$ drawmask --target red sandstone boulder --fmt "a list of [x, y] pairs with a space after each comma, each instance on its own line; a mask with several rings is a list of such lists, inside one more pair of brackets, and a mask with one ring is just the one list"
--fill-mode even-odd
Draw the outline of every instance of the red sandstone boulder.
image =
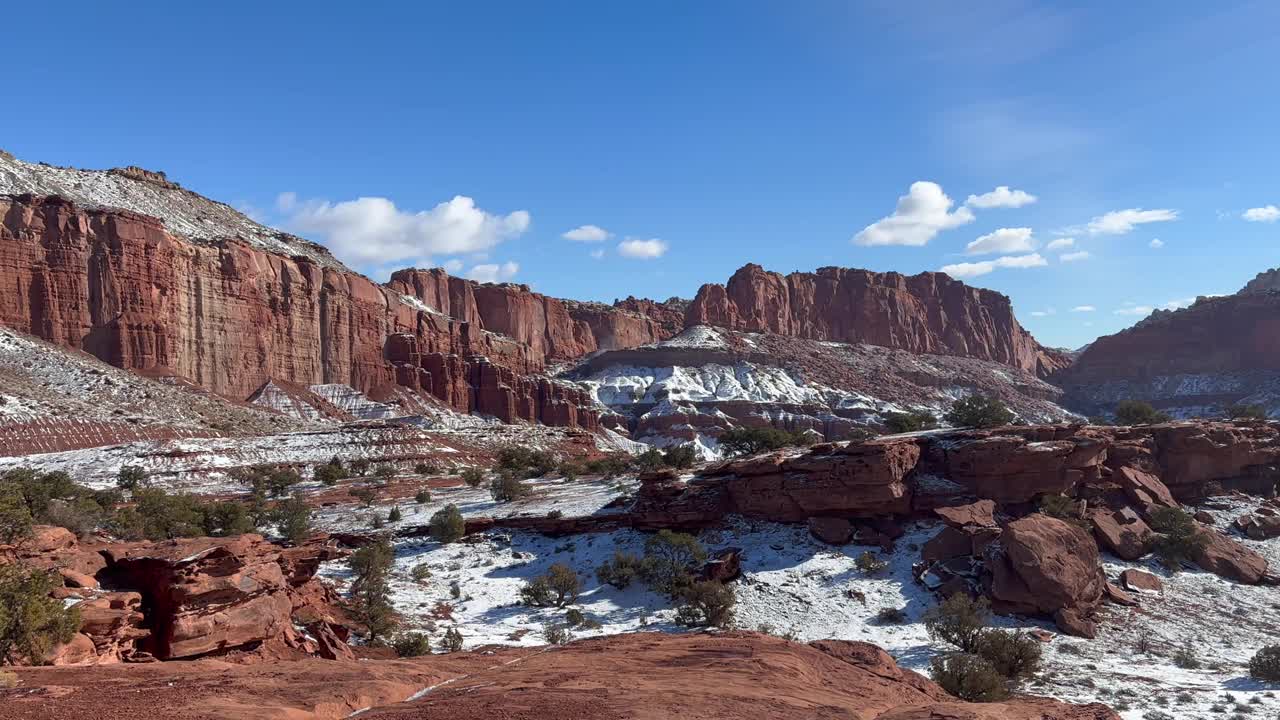
[[1127, 590], [1141, 592], [1158, 592], [1162, 590], [1162, 583], [1159, 578], [1152, 574], [1147, 572], [1135, 569], [1127, 569], [1121, 572], [1120, 579], [1122, 584]]
[[998, 611], [1053, 615], [1064, 631], [1076, 634], [1087, 629], [1087, 617], [1097, 606], [1105, 591], [1106, 580], [1101, 568], [1097, 546], [1085, 531], [1075, 525], [1040, 514], [1035, 514], [1004, 525], [1000, 543], [1004, 552], [992, 560], [992, 580], [989, 591]]
[[1134, 511], [1127, 509], [1113, 512], [1103, 509], [1094, 509], [1089, 512], [1089, 520], [1093, 528], [1094, 535], [1100, 545], [1124, 560], [1136, 560], [1150, 552], [1156, 535], [1150, 528]]
[[1179, 505], [1169, 490], [1159, 478], [1152, 474], [1144, 472], [1135, 468], [1126, 466], [1120, 468], [1113, 474], [1111, 479], [1122, 487], [1132, 500], [1144, 508], [1153, 506], [1166, 507], [1178, 507]]
[[831, 545], [846, 545], [853, 539], [854, 529], [852, 524], [847, 518], [829, 517], [810, 517], [807, 524], [810, 533], [816, 538]]
[[938, 475], [963, 486], [979, 497], [1001, 503], [1027, 503], [1042, 494], [1068, 494], [1079, 484], [1096, 480], [1106, 455], [1107, 443], [1097, 439], [1080, 436], [1069, 439], [1033, 442], [1020, 436], [985, 433], [973, 433], [954, 437], [942, 437], [931, 442], [930, 460], [939, 465], [933, 472]]
[[996, 504], [993, 500], [981, 500], [974, 503], [958, 506], [936, 508], [932, 511], [950, 525], [956, 527], [974, 526], [985, 527], [997, 527], [994, 515]]
[[1200, 533], [1209, 539], [1207, 546], [1193, 559], [1201, 568], [1225, 578], [1248, 584], [1258, 584], [1267, 574], [1268, 564], [1265, 558], [1214, 528], [1201, 526]]

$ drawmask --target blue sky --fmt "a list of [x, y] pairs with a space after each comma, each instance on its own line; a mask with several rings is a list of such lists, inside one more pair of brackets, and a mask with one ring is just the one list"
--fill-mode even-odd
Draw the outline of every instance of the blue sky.
[[62, 2], [56, 20], [6, 35], [8, 103], [0, 118], [0, 146], [27, 160], [96, 168], [132, 164], [166, 171], [185, 186], [332, 246], [340, 257], [379, 280], [391, 268], [432, 262], [481, 277], [510, 278], [552, 295], [609, 301], [626, 295], [691, 297], [702, 282], [720, 282], [746, 261], [784, 272], [839, 265], [912, 273], [948, 267], [969, 282], [1010, 294], [1021, 321], [1047, 344], [1074, 347], [1133, 323], [1146, 310], [1205, 294], [1234, 292], [1257, 272], [1280, 264], [1280, 142], [1277, 138], [1280, 3], [1133, 3], [765, 2], [730, 2], [218, 3], [134, 3], [129, 13], [88, 2]]

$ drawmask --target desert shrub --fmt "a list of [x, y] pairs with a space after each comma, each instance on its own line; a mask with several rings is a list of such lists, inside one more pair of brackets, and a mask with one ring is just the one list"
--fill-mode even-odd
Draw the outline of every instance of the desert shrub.
[[377, 479], [381, 482], [384, 483], [394, 478], [397, 474], [396, 468], [388, 464], [381, 464], [375, 469], [374, 474]]
[[565, 482], [574, 482], [583, 472], [583, 467], [576, 462], [570, 461], [566, 461], [561, 463], [557, 471]]
[[1249, 661], [1249, 669], [1251, 677], [1264, 682], [1275, 683], [1280, 683], [1280, 645], [1268, 645], [1259, 650]]
[[531, 488], [514, 475], [505, 472], [499, 474], [490, 481], [490, 496], [497, 502], [509, 502], [526, 496], [531, 493]]
[[933, 657], [930, 662], [931, 674], [934, 681], [948, 693], [963, 700], [971, 702], [996, 702], [1008, 697], [1009, 691], [1005, 680], [988, 661], [978, 656], [966, 653], [950, 653]]
[[311, 508], [302, 500], [298, 498], [293, 498], [276, 504], [271, 514], [271, 519], [276, 525], [278, 531], [283, 538], [289, 542], [296, 545], [306, 540], [312, 530], [311, 521], [312, 517]]
[[597, 579], [618, 589], [624, 589], [630, 585], [635, 578], [642, 573], [643, 562], [640, 557], [620, 551], [615, 551], [613, 558], [605, 561], [598, 566], [596, 572]]
[[675, 598], [692, 583], [691, 572], [695, 566], [705, 561], [707, 554], [705, 549], [693, 536], [664, 529], [648, 538], [645, 544], [645, 555], [641, 568], [643, 578], [655, 592], [659, 592]]
[[450, 504], [433, 514], [429, 521], [430, 536], [438, 542], [446, 544], [459, 540], [465, 535], [465, 520], [456, 505]]
[[631, 467], [632, 458], [624, 453], [616, 453], [589, 461], [585, 464], [586, 473], [598, 475], [607, 480], [613, 479], [629, 471]]
[[662, 452], [656, 448], [650, 448], [636, 457], [633, 464], [639, 471], [646, 472], [657, 470], [664, 466], [664, 460]]
[[349, 489], [348, 494], [359, 501], [363, 507], [371, 507], [376, 498], [377, 492], [372, 488], [364, 487]]
[[87, 496], [73, 500], [54, 500], [50, 502], [41, 518], [41, 523], [62, 527], [82, 538], [86, 537], [99, 527], [103, 520], [104, 515], [102, 507], [95, 501]]
[[1124, 400], [1117, 405], [1114, 413], [1116, 422], [1121, 425], [1141, 425], [1167, 422], [1171, 417], [1167, 414], [1156, 410], [1150, 403], [1134, 400]]
[[33, 524], [33, 520], [28, 506], [20, 489], [14, 484], [5, 483], [0, 485], [0, 544], [12, 544], [31, 535]]
[[876, 617], [879, 622], [883, 624], [901, 624], [907, 622], [908, 618], [907, 614], [904, 609], [893, 607], [883, 607], [877, 612]]
[[1070, 498], [1061, 495], [1047, 494], [1040, 497], [1039, 502], [1040, 512], [1048, 516], [1088, 529], [1088, 524], [1081, 516], [1079, 504]]
[[118, 488], [131, 492], [147, 484], [147, 475], [144, 469], [139, 466], [122, 466], [118, 472], [116, 482]]
[[1191, 515], [1179, 508], [1159, 508], [1151, 513], [1151, 526], [1158, 534], [1153, 544], [1153, 551], [1170, 572], [1175, 572], [1180, 569], [1183, 563], [1190, 562], [1208, 545], [1210, 539], [1200, 531]]
[[374, 530], [382, 530], [385, 526], [385, 519], [380, 515], [373, 515], [368, 518], [370, 528]]
[[849, 442], [862, 442], [873, 439], [879, 435], [873, 430], [866, 427], [856, 427], [851, 429], [843, 436], [842, 440]]
[[426, 488], [422, 488], [415, 493], [414, 499], [416, 504], [422, 504], [429, 503], [432, 497], [430, 491]]
[[425, 563], [415, 565], [411, 570], [411, 578], [416, 582], [420, 583], [430, 578], [431, 576], [431, 571], [429, 566]]
[[316, 466], [313, 471], [313, 479], [321, 483], [326, 486], [333, 486], [348, 476], [348, 471], [337, 457], [333, 457], [328, 463]]
[[978, 649], [980, 640], [990, 618], [990, 606], [985, 597], [976, 600], [963, 593], [955, 593], [950, 598], [926, 611], [922, 617], [929, 636], [934, 640], [948, 643], [967, 653], [975, 653]]
[[500, 474], [507, 474], [521, 478], [531, 478], [544, 476], [554, 471], [558, 464], [554, 454], [548, 451], [531, 449], [517, 446], [501, 448], [497, 455], [497, 469]]
[[1011, 424], [1016, 417], [999, 399], [978, 395], [971, 396], [954, 401], [950, 410], [945, 414], [944, 419], [953, 426], [962, 427], [987, 428]]
[[1255, 404], [1238, 404], [1229, 406], [1225, 410], [1225, 414], [1227, 418], [1235, 420], [1264, 420], [1268, 418], [1267, 411], [1263, 406]]
[[692, 583], [682, 594], [683, 603], [677, 611], [677, 621], [684, 625], [726, 628], [732, 624], [736, 597], [733, 587], [713, 580]]
[[555, 623], [548, 623], [543, 626], [542, 634], [545, 641], [550, 645], [563, 645], [572, 641], [572, 633], [567, 625]]
[[561, 608], [576, 601], [581, 591], [581, 584], [576, 572], [563, 564], [557, 563], [551, 566], [546, 574], [530, 579], [520, 591], [521, 598], [525, 604], [542, 607], [552, 606]]
[[460, 632], [456, 627], [452, 627], [445, 632], [438, 646], [443, 652], [456, 652], [462, 650], [463, 646], [463, 637]]
[[1180, 668], [1187, 669], [1199, 669], [1201, 665], [1194, 647], [1190, 641], [1184, 641], [1174, 653], [1172, 657], [1175, 665]]
[[565, 623], [571, 627], [578, 627], [583, 625], [586, 621], [585, 615], [578, 608], [570, 608], [565, 615]]
[[260, 465], [240, 470], [233, 473], [241, 483], [248, 486], [254, 494], [266, 497], [276, 498], [288, 495], [292, 486], [300, 483], [302, 479], [298, 472], [291, 468]]
[[434, 463], [428, 462], [420, 462], [414, 465], [414, 474], [421, 475], [435, 475], [440, 473], [440, 467]]
[[66, 608], [61, 601], [50, 597], [50, 592], [63, 584], [56, 574], [28, 567], [18, 563], [0, 564], [0, 665], [15, 663], [20, 656], [39, 662], [56, 646], [70, 641], [78, 631], [81, 623], [79, 611], [73, 608]]
[[806, 432], [794, 433], [770, 427], [758, 428], [739, 427], [726, 430], [717, 438], [719, 445], [724, 448], [726, 453], [731, 456], [747, 456], [791, 446], [806, 446], [811, 444], [811, 436]]
[[884, 426], [891, 433], [902, 433], [933, 429], [937, 427], [938, 421], [935, 416], [927, 412], [890, 412], [883, 415]]
[[0, 478], [0, 487], [6, 494], [13, 493], [15, 498], [20, 497], [34, 521], [42, 523], [51, 503], [58, 501], [72, 502], [83, 498], [95, 496], [93, 491], [74, 483], [66, 473], [59, 471], [42, 473], [26, 468], [15, 468], [4, 473]]
[[999, 629], [988, 629], [980, 635], [977, 643], [976, 654], [988, 662], [1002, 676], [1015, 685], [1029, 678], [1039, 670], [1041, 664], [1042, 650], [1041, 643], [1032, 637], [1021, 632], [1010, 632]]
[[388, 514], [388, 522], [398, 522], [403, 519], [403, 514], [399, 507], [400, 506], [393, 506]]
[[202, 504], [199, 500], [187, 495], [169, 495], [162, 490], [149, 488], [137, 491], [134, 496], [135, 504], [134, 508], [142, 522], [142, 533], [146, 538], [155, 540], [185, 537], [196, 537], [204, 534], [204, 516]]
[[431, 654], [431, 647], [429, 638], [426, 634], [418, 632], [408, 632], [397, 635], [391, 645], [399, 657], [417, 657]]
[[855, 560], [855, 565], [860, 572], [867, 575], [878, 575], [888, 567], [888, 563], [878, 558], [874, 552], [868, 551], [864, 551]]
[[461, 476], [465, 484], [473, 488], [478, 488], [483, 482], [485, 478], [485, 473], [480, 468], [468, 467], [462, 471]]
[[394, 562], [394, 549], [389, 541], [384, 540], [363, 546], [354, 552], [348, 559], [349, 566], [355, 576], [351, 585], [348, 609], [356, 620], [366, 628], [369, 642], [375, 643], [384, 638], [397, 627], [398, 623], [390, 598], [390, 575]]
[[371, 465], [369, 459], [359, 458], [350, 462], [349, 465], [351, 476], [356, 477], [362, 477], [366, 475]]
[[[253, 517], [244, 503], [234, 501], [211, 502], [204, 507], [202, 526], [205, 534], [214, 537], [234, 536], [254, 531], [257, 526]], [[290, 501], [300, 503], [304, 509], [306, 504], [300, 501]], [[278, 514], [275, 522], [280, 522]], [[309, 520], [309, 508], [306, 514]], [[282, 533], [289, 537], [282, 528]]]
[[663, 455], [663, 462], [666, 466], [678, 469], [687, 469], [693, 466], [697, 460], [697, 454], [693, 444], [682, 444], [682, 445], [671, 447], [666, 450]]

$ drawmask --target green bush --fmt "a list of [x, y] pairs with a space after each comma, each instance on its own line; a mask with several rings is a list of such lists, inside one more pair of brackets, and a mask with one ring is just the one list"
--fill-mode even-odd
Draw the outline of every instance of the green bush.
[[707, 554], [705, 549], [693, 536], [664, 529], [646, 539], [645, 554], [641, 569], [643, 577], [652, 590], [674, 598], [679, 596], [692, 582], [692, 570], [706, 560]]
[[543, 626], [542, 634], [548, 645], [563, 645], [572, 641], [572, 634], [567, 626], [563, 624], [548, 623]]
[[417, 632], [409, 632], [398, 635], [391, 644], [399, 657], [417, 657], [431, 654], [431, 647], [429, 638], [426, 634]]
[[13, 544], [31, 535], [33, 526], [33, 520], [28, 506], [20, 488], [16, 484], [8, 483], [0, 483], [0, 544]]
[[371, 507], [377, 496], [377, 492], [373, 488], [367, 487], [360, 487], [349, 490], [348, 494], [359, 501], [363, 507]]
[[385, 483], [397, 476], [397, 472], [396, 468], [388, 464], [380, 464], [375, 470], [375, 476], [380, 482]]
[[585, 464], [585, 469], [588, 474], [598, 475], [607, 480], [611, 480], [629, 471], [632, 463], [632, 458], [624, 453], [617, 453], [589, 461]]
[[478, 468], [468, 467], [462, 471], [461, 476], [466, 485], [473, 488], [478, 488], [484, 481], [486, 473]]
[[1237, 404], [1226, 407], [1225, 414], [1227, 418], [1235, 420], [1264, 420], [1269, 418], [1266, 410], [1262, 405], [1252, 404]]
[[662, 452], [657, 449], [651, 447], [636, 457], [634, 461], [634, 465], [636, 469], [642, 472], [649, 472], [657, 470], [664, 466], [664, 458]]
[[439, 648], [445, 652], [454, 652], [461, 651], [463, 647], [463, 637], [460, 632], [455, 626], [446, 631], [439, 644]]
[[295, 545], [302, 543], [309, 535], [311, 531], [311, 510], [304, 500], [293, 498], [277, 504], [272, 514], [272, 519], [276, 524], [279, 532], [283, 538]]
[[988, 629], [979, 636], [976, 654], [988, 662], [1002, 676], [1015, 685], [1030, 678], [1040, 669], [1042, 656], [1042, 644], [1034, 638], [1021, 632], [1010, 632], [999, 629]]
[[530, 579], [520, 591], [522, 601], [527, 605], [562, 608], [576, 601], [581, 591], [581, 585], [577, 574], [570, 568], [557, 562], [551, 566], [546, 574]]
[[904, 609], [893, 607], [883, 607], [877, 613], [876, 618], [882, 624], [901, 624], [907, 622], [908, 616]]
[[328, 463], [315, 466], [313, 473], [313, 480], [321, 483], [326, 486], [334, 486], [340, 481], [348, 477], [348, 472], [337, 457], [333, 457]]
[[811, 443], [809, 434], [805, 432], [794, 433], [770, 427], [758, 428], [739, 427], [723, 431], [716, 440], [729, 456], [748, 456], [792, 446], [807, 446]]
[[356, 620], [366, 628], [368, 641], [375, 644], [390, 634], [399, 624], [390, 599], [390, 575], [394, 562], [394, 549], [389, 541], [383, 540], [360, 547], [348, 559], [348, 564], [354, 575], [349, 598], [348, 609]]
[[415, 504], [425, 504], [430, 502], [432, 497], [430, 491], [426, 488], [421, 488], [415, 494]]
[[620, 551], [615, 551], [612, 559], [604, 561], [596, 570], [597, 579], [618, 589], [625, 589], [642, 573], [643, 561], [640, 557]]
[[541, 477], [549, 474], [557, 468], [558, 463], [553, 453], [543, 450], [535, 450], [517, 446], [501, 448], [497, 455], [497, 468], [500, 474], [507, 474], [520, 478], [528, 478]]
[[677, 611], [677, 621], [687, 626], [727, 628], [733, 623], [736, 595], [733, 587], [713, 580], [692, 583], [682, 594], [683, 603]]
[[687, 469], [692, 467], [697, 461], [697, 452], [692, 444], [682, 444], [682, 445], [671, 447], [666, 450], [663, 455], [663, 463], [669, 467], [677, 469]]
[[1073, 524], [1088, 530], [1090, 525], [1082, 517], [1079, 504], [1072, 499], [1061, 495], [1047, 494], [1040, 497], [1039, 502], [1039, 509], [1042, 514]]
[[1179, 508], [1158, 508], [1150, 514], [1150, 525], [1158, 534], [1153, 544], [1153, 551], [1170, 572], [1177, 572], [1184, 563], [1192, 562], [1197, 555], [1206, 548], [1210, 541], [1209, 537], [1201, 532], [1193, 517]]
[[371, 464], [368, 459], [358, 458], [359, 459], [352, 460], [349, 465], [351, 476], [356, 477], [362, 477], [367, 474], [368, 471]]
[[403, 517], [402, 512], [398, 506], [393, 506], [389, 512], [388, 515], [387, 521], [392, 523], [399, 522]]
[[1268, 645], [1259, 650], [1249, 662], [1249, 669], [1251, 677], [1264, 682], [1273, 683], [1280, 683], [1280, 645]]
[[883, 415], [884, 426], [891, 433], [901, 433], [922, 431], [936, 428], [938, 424], [937, 418], [930, 413], [926, 412], [912, 411], [914, 412], [890, 412]]
[[1009, 696], [1009, 691], [1005, 680], [988, 661], [978, 656], [966, 653], [949, 653], [931, 658], [930, 667], [933, 680], [947, 692], [952, 695], [968, 702], [995, 702], [1005, 699]]
[[461, 539], [465, 534], [465, 519], [455, 504], [450, 504], [433, 514], [429, 521], [430, 534], [433, 539], [444, 544], [448, 544]]
[[986, 598], [974, 599], [963, 593], [955, 593], [950, 598], [926, 611], [923, 616], [924, 625], [930, 637], [936, 641], [948, 643], [967, 653], [977, 653], [980, 640], [990, 619], [990, 606]]
[[1178, 649], [1174, 652], [1173, 659], [1175, 665], [1180, 668], [1185, 669], [1198, 669], [1202, 666], [1193, 644], [1189, 641], [1184, 641]]
[[143, 468], [138, 466], [122, 466], [117, 475], [116, 484], [118, 488], [131, 492], [147, 484], [147, 475]]
[[1014, 414], [999, 399], [976, 395], [972, 395], [955, 401], [943, 418], [950, 424], [959, 427], [988, 428], [1012, 424], [1015, 418]]
[[532, 491], [530, 487], [516, 476], [504, 472], [499, 474], [490, 481], [490, 496], [497, 502], [509, 502], [529, 495]]
[[578, 608], [570, 608], [565, 615], [565, 623], [571, 627], [578, 627], [583, 625], [586, 621], [585, 615]]
[[888, 563], [878, 558], [874, 552], [868, 551], [864, 551], [855, 560], [855, 565], [859, 571], [866, 575], [878, 575], [888, 567]]
[[1117, 423], [1121, 425], [1142, 425], [1166, 422], [1171, 419], [1169, 415], [1158, 411], [1149, 403], [1142, 401], [1126, 400], [1119, 403], [1115, 410], [1115, 418]]
[[415, 464], [414, 471], [416, 475], [436, 475], [440, 473], [440, 469], [439, 466], [431, 462], [420, 462]]
[[422, 563], [414, 566], [411, 570], [411, 576], [414, 581], [421, 584], [423, 582], [431, 577], [431, 571], [429, 565]]
[[[202, 527], [207, 536], [219, 537], [234, 536], [255, 531], [257, 526], [247, 507], [244, 503], [233, 501], [210, 502], [204, 506]], [[293, 503], [300, 503], [306, 509], [306, 504], [294, 499]]]
[[81, 621], [78, 609], [64, 607], [63, 601], [50, 597], [51, 592], [62, 585], [61, 579], [54, 573], [27, 567], [18, 563], [0, 564], [0, 665], [14, 664], [21, 656], [39, 664], [55, 646], [71, 641], [80, 628]]

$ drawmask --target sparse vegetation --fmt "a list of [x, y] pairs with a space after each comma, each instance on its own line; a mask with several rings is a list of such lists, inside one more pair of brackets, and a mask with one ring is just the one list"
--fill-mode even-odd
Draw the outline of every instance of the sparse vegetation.
[[[975, 600], [965, 594], [957, 593], [924, 614], [924, 623], [931, 638], [953, 645], [960, 651], [935, 659], [931, 665], [935, 680], [949, 692], [966, 700], [984, 702], [1001, 699], [1038, 671], [1042, 661], [1042, 648], [1036, 640], [1022, 633], [988, 628], [990, 609], [985, 597]], [[993, 689], [992, 677], [998, 681], [998, 688]]]
[[692, 569], [706, 560], [707, 554], [705, 549], [693, 536], [664, 529], [647, 539], [645, 546], [645, 555], [642, 565], [642, 576], [652, 589], [673, 598], [679, 597], [684, 589], [692, 585]]
[[366, 475], [371, 464], [369, 460], [361, 458], [350, 461], [349, 466], [351, 476], [356, 477], [362, 477]]
[[725, 628], [732, 624], [736, 602], [736, 595], [733, 587], [713, 580], [692, 583], [682, 594], [683, 603], [679, 608], [677, 614], [677, 622], [686, 625]]
[[311, 508], [301, 499], [293, 498], [277, 504], [272, 516], [282, 537], [295, 545], [305, 540], [311, 531]]
[[397, 474], [396, 468], [388, 464], [381, 464], [375, 470], [375, 476], [381, 483], [385, 483], [394, 478]]
[[1201, 665], [1194, 647], [1190, 641], [1184, 641], [1174, 653], [1172, 659], [1177, 667], [1185, 669], [1199, 669]]
[[414, 473], [421, 476], [430, 475], [436, 475], [440, 473], [440, 467], [434, 463], [425, 461], [414, 464]]
[[122, 466], [117, 475], [116, 485], [119, 489], [132, 492], [147, 484], [147, 475], [144, 469], [139, 466]]
[[1225, 414], [1227, 418], [1235, 420], [1264, 420], [1268, 418], [1267, 410], [1261, 405], [1255, 404], [1238, 404], [1229, 406], [1225, 410]]
[[876, 617], [878, 622], [882, 624], [901, 624], [907, 622], [908, 618], [907, 614], [904, 609], [893, 607], [883, 607], [877, 613]]
[[431, 571], [429, 566], [425, 563], [415, 565], [411, 570], [411, 578], [416, 582], [420, 584], [431, 577]]
[[314, 468], [313, 475], [314, 480], [326, 486], [334, 486], [340, 481], [348, 477], [348, 472], [339, 458], [335, 456], [327, 463], [322, 465], [318, 465]]
[[1008, 425], [1014, 422], [1015, 416], [1001, 400], [977, 394], [954, 401], [950, 410], [943, 417], [949, 424], [959, 427], [987, 428]]
[[1040, 512], [1046, 515], [1081, 527], [1088, 530], [1089, 526], [1082, 516], [1079, 503], [1072, 499], [1062, 495], [1052, 494], [1041, 495], [1039, 502]]
[[429, 521], [430, 535], [434, 540], [446, 544], [460, 540], [465, 534], [465, 520], [456, 505], [450, 504], [433, 514]]
[[491, 497], [498, 502], [509, 502], [526, 496], [531, 493], [531, 488], [519, 479], [516, 475], [502, 472], [491, 480], [489, 489]]
[[450, 627], [444, 634], [439, 644], [439, 648], [445, 652], [454, 652], [461, 651], [463, 647], [463, 637], [460, 632], [456, 627]]
[[1280, 645], [1272, 645], [1261, 648], [1249, 661], [1249, 668], [1250, 676], [1261, 681], [1271, 683], [1280, 683]]
[[1009, 694], [1007, 682], [991, 664], [979, 656], [967, 653], [949, 653], [931, 658], [930, 666], [932, 678], [948, 693], [963, 700], [971, 702], [996, 702], [1007, 698]]
[[634, 465], [636, 469], [642, 472], [649, 472], [657, 470], [664, 466], [664, 458], [662, 452], [656, 448], [651, 447], [636, 457], [634, 461]]
[[427, 655], [431, 653], [430, 639], [426, 634], [417, 632], [410, 632], [399, 634], [391, 644], [399, 657], [417, 657]]
[[535, 450], [523, 447], [514, 446], [500, 449], [497, 455], [497, 470], [501, 476], [503, 474], [518, 478], [531, 478], [542, 477], [551, 473], [557, 468], [558, 463], [553, 453], [543, 450]]
[[393, 523], [401, 521], [403, 517], [403, 513], [398, 506], [393, 506], [388, 514], [387, 521]]
[[485, 474], [481, 469], [473, 467], [468, 467], [461, 472], [461, 477], [466, 485], [473, 488], [477, 488], [484, 482]]
[[416, 491], [414, 499], [416, 504], [425, 504], [430, 502], [432, 497], [431, 494], [427, 488], [423, 488]]
[[1153, 545], [1155, 554], [1170, 572], [1177, 572], [1184, 563], [1190, 562], [1209, 544], [1209, 538], [1200, 532], [1194, 519], [1180, 508], [1159, 508], [1152, 512], [1150, 525], [1158, 534]]
[[604, 561], [596, 570], [597, 579], [618, 589], [625, 589], [642, 573], [643, 561], [640, 557], [620, 551], [615, 551], [612, 559]]
[[50, 593], [62, 584], [55, 574], [16, 563], [0, 564], [0, 665], [13, 664], [20, 658], [27, 658], [36, 663], [43, 662], [48, 652], [58, 645], [70, 641], [81, 626], [79, 610], [64, 607], [62, 601], [50, 597]]
[[582, 625], [587, 621], [582, 611], [576, 608], [570, 608], [565, 615], [565, 622], [571, 627], [578, 627]]
[[561, 645], [566, 644], [572, 641], [572, 633], [567, 625], [555, 623], [548, 623], [543, 626], [542, 633], [545, 641], [550, 645]]
[[811, 436], [804, 432], [794, 433], [770, 427], [758, 428], [739, 427], [726, 430], [716, 439], [729, 456], [748, 456], [782, 448], [795, 446], [804, 447], [811, 444]]
[[581, 584], [576, 572], [563, 564], [557, 563], [551, 566], [546, 574], [530, 579], [520, 591], [522, 602], [533, 606], [562, 608], [576, 601], [581, 591]]
[[359, 501], [363, 507], [371, 507], [376, 499], [377, 493], [373, 488], [365, 487], [351, 489], [348, 494]]
[[956, 593], [940, 604], [931, 608], [924, 613], [923, 619], [927, 632], [932, 639], [952, 645], [967, 653], [976, 653], [980, 639], [990, 619], [990, 606], [986, 598], [974, 599], [963, 593]]
[[887, 562], [879, 558], [874, 552], [868, 551], [864, 551], [855, 560], [855, 565], [859, 571], [866, 575], [872, 576], [877, 575], [884, 571], [888, 566]]
[[1157, 411], [1149, 402], [1133, 400], [1124, 400], [1117, 405], [1114, 413], [1116, 422], [1121, 425], [1142, 425], [1166, 422], [1171, 419], [1169, 414]]
[[682, 445], [671, 447], [666, 450], [663, 457], [665, 465], [677, 469], [687, 469], [693, 466], [697, 460], [697, 454], [693, 444], [682, 444]]
[[886, 429], [891, 433], [902, 433], [933, 429], [938, 426], [938, 419], [929, 412], [913, 411], [911, 412], [891, 412], [884, 414], [883, 418]]
[[348, 564], [355, 576], [352, 583], [348, 608], [354, 618], [364, 626], [370, 643], [376, 643], [385, 638], [399, 625], [390, 598], [390, 572], [394, 562], [394, 549], [388, 540], [383, 540], [359, 548], [348, 558]]

